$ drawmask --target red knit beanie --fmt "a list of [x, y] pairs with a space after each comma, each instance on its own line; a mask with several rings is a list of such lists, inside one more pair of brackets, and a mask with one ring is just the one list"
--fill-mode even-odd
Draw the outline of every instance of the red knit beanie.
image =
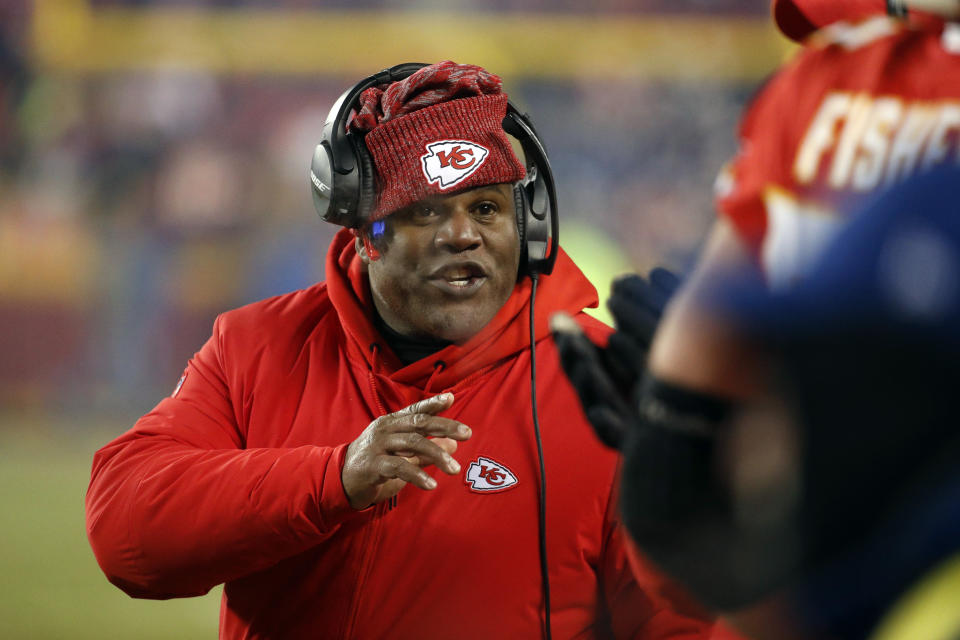
[[525, 169], [514, 153], [501, 124], [507, 109], [507, 95], [502, 93], [502, 79], [477, 66], [444, 61], [419, 70], [404, 80], [382, 87], [369, 88], [360, 95], [358, 112], [349, 124], [352, 131], [365, 134], [364, 141], [372, 156], [377, 174], [377, 196], [370, 220], [379, 220], [400, 209], [429, 196], [442, 195], [484, 185], [514, 182], [525, 177]]

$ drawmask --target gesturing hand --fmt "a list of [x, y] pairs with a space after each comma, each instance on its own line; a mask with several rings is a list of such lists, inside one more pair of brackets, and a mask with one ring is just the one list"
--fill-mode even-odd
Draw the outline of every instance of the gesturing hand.
[[359, 510], [393, 497], [409, 482], [424, 490], [433, 490], [438, 483], [422, 469], [433, 464], [449, 475], [457, 475], [461, 466], [450, 456], [457, 448], [457, 441], [466, 441], [471, 435], [471, 428], [454, 420], [434, 415], [452, 406], [453, 394], [445, 393], [412, 404], [399, 411], [377, 418], [348, 446], [341, 476], [343, 487], [351, 506]]
[[613, 448], [620, 448], [625, 432], [636, 419], [633, 394], [645, 369], [647, 353], [665, 306], [680, 282], [676, 275], [662, 267], [652, 270], [647, 280], [635, 274], [614, 281], [608, 305], [615, 319], [617, 331], [611, 335], [606, 348], [600, 348], [589, 340], [570, 317], [559, 313], [551, 318], [551, 326], [564, 370], [578, 394], [586, 416], [602, 442]]

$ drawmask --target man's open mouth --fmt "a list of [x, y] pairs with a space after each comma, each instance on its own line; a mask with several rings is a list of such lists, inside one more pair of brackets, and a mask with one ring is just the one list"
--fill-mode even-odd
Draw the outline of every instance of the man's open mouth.
[[471, 293], [479, 288], [487, 280], [487, 275], [483, 268], [478, 264], [472, 262], [447, 265], [435, 271], [431, 277], [431, 281], [444, 290], [458, 295]]

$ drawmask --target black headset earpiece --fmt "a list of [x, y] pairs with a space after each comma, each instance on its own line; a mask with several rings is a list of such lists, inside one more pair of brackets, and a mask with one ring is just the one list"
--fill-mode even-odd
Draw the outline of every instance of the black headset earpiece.
[[[513, 191], [516, 221], [519, 237], [521, 247], [525, 247], [525, 234], [527, 210], [528, 208], [526, 195], [524, 189], [520, 184], [516, 184]], [[520, 257], [522, 264], [526, 259], [526, 255]]]
[[[507, 113], [503, 121], [504, 131], [519, 142], [524, 153], [527, 175], [517, 186], [521, 193], [517, 204], [518, 224], [522, 246], [521, 264], [525, 266], [525, 273], [551, 274], [556, 260], [559, 243], [559, 218], [555, 185], [549, 160], [545, 148], [537, 135], [529, 116], [520, 112], [513, 104], [508, 102]], [[522, 223], [519, 218], [522, 206]]]
[[361, 225], [368, 218], [376, 203], [376, 172], [372, 157], [365, 144], [361, 141], [356, 146], [358, 165], [358, 177], [359, 185], [357, 210]]
[[428, 64], [422, 63], [403, 63], [371, 75], [344, 92], [333, 105], [325, 121], [320, 143], [315, 148], [311, 164], [310, 175], [314, 205], [323, 220], [350, 228], [356, 228], [362, 226], [375, 200], [375, 176], [372, 162], [361, 137], [349, 132], [346, 126], [361, 93], [368, 88], [402, 80]]
[[[358, 228], [364, 225], [375, 202], [376, 196], [374, 163], [361, 137], [347, 130], [346, 125], [361, 93], [368, 88], [402, 80], [428, 64], [423, 63], [404, 63], [371, 75], [343, 93], [334, 104], [326, 118], [321, 140], [314, 150], [310, 172], [313, 201], [318, 213], [325, 221], [351, 228]], [[529, 118], [508, 102], [507, 113], [503, 121], [503, 128], [507, 134], [518, 140], [524, 152], [528, 176], [515, 187], [515, 200], [522, 252], [522, 273], [551, 273], [556, 259], [559, 239], [559, 223], [555, 185], [547, 154]]]

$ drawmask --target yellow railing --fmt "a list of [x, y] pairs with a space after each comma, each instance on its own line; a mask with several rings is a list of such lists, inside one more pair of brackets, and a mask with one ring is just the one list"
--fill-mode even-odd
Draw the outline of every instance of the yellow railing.
[[310, 75], [333, 74], [354, 77], [401, 61], [453, 59], [487, 66], [506, 77], [569, 78], [573, 77], [756, 80], [771, 71], [791, 48], [767, 18], [728, 18], [680, 16], [531, 14], [479, 12], [393, 11], [357, 11], [164, 7], [91, 7], [86, 0], [35, 0], [32, 30], [33, 63], [43, 70], [83, 74], [154, 69], [210, 70], [217, 73]]

